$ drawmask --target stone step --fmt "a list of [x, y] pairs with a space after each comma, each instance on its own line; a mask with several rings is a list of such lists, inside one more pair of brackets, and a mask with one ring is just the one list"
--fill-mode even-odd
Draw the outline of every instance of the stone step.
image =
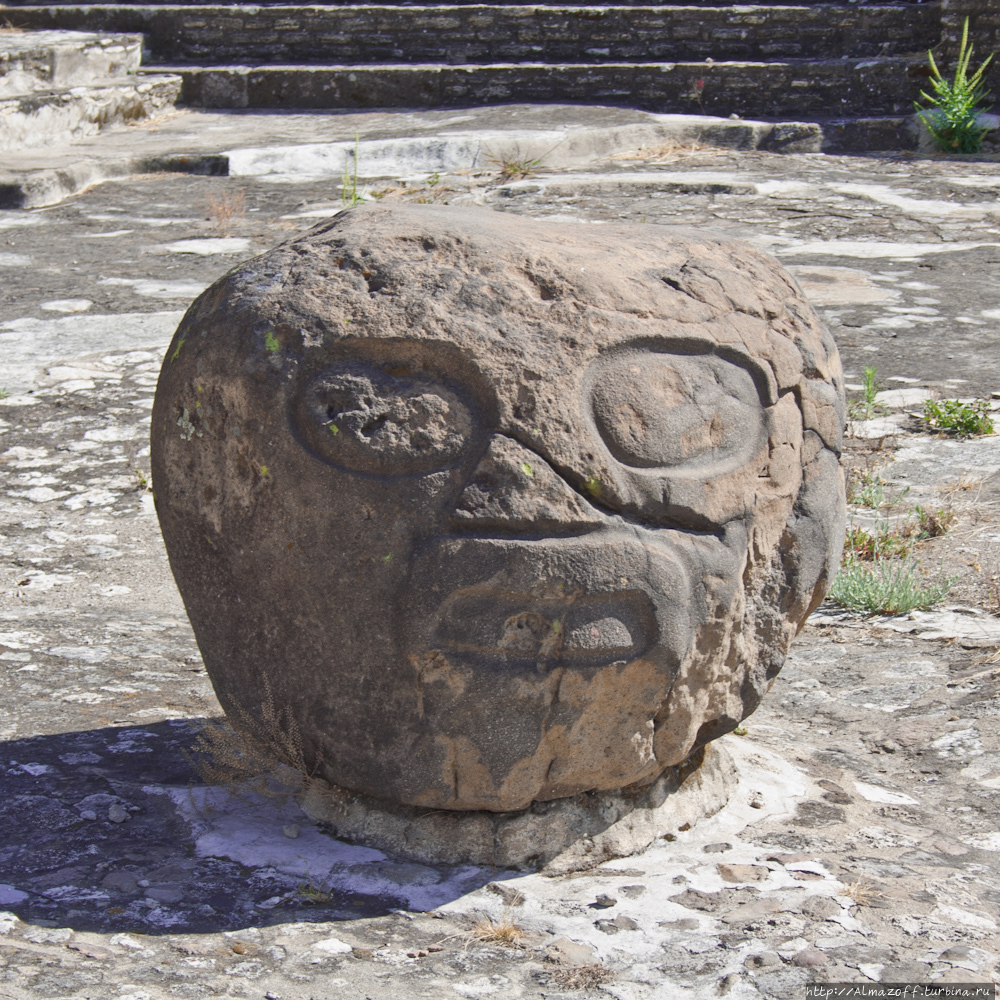
[[141, 121], [171, 108], [178, 97], [182, 82], [178, 75], [144, 74], [94, 81], [85, 86], [52, 88], [25, 94], [0, 97], [0, 148], [3, 152], [60, 145], [92, 135], [111, 126]]
[[158, 62], [194, 62], [202, 65], [443, 63], [455, 65], [517, 62], [603, 63], [717, 60], [769, 61], [778, 58], [872, 57], [923, 51], [937, 44], [941, 35], [939, 3], [925, 5], [724, 7], [672, 6], [585, 7], [497, 5], [412, 6], [388, 5], [245, 7], [214, 5], [156, 7], [128, 5], [22, 7], [15, 20], [32, 27], [142, 32], [149, 57]]
[[[752, 7], [836, 7], [857, 6], [874, 7], [887, 5], [879, 0], [863, 0], [859, 3], [845, 3], [840, 0], [756, 0]], [[650, 4], [650, 0], [613, 0], [601, 6], [623, 7], [654, 6], [667, 8], [677, 6], [722, 7], [732, 6], [731, 0], [685, 0], [681, 3], [663, 2]], [[122, 5], [137, 10], [204, 6], [204, 0], [144, 0], [144, 2]], [[248, 3], [244, 0], [219, 0], [212, 6], [258, 10], [290, 6], [286, 0], [259, 0], [255, 3]], [[518, 6], [529, 7], [562, 6], [566, 0], [481, 0], [481, 6]], [[16, 21], [22, 10], [39, 7], [30, 0], [7, 0], [3, 8], [10, 11], [9, 19]], [[893, 5], [914, 10], [940, 6], [939, 0], [893, 0]], [[311, 6], [331, 8], [354, 6], [354, 0], [316, 0]], [[426, 6], [406, 0], [383, 0], [371, 0], [374, 6]], [[54, 0], [45, 7], [72, 8], [83, 8], [76, 0]], [[442, 2], [435, 5], [443, 9], [451, 8], [457, 4]], [[113, 5], [86, 5], [95, 7]]]
[[0, 31], [0, 96], [10, 96], [59, 87], [77, 86], [135, 73], [140, 66], [143, 40], [141, 34], [101, 34], [91, 31], [49, 29], [27, 32]]
[[[865, 152], [915, 148], [918, 135], [912, 115], [889, 118], [770, 122], [691, 115], [657, 115], [635, 110], [546, 104], [471, 108], [458, 117], [448, 110], [408, 113], [361, 112], [341, 113], [192, 110], [164, 118], [155, 129], [122, 129], [62, 146], [4, 154], [0, 159], [0, 209], [21, 209], [51, 205], [103, 181], [141, 173], [174, 172], [306, 182], [327, 179], [336, 195], [345, 172], [356, 170], [361, 185], [384, 179], [420, 184], [437, 174], [458, 183], [476, 173], [498, 172], [503, 161], [538, 161], [540, 175], [556, 178], [564, 172], [628, 172], [639, 163], [655, 168], [659, 156], [709, 147], [776, 152]], [[705, 176], [700, 172], [690, 183], [706, 188]], [[682, 156], [671, 169], [684, 171]], [[684, 187], [672, 180], [671, 191]], [[623, 173], [616, 183], [629, 183]]]
[[188, 105], [209, 108], [420, 108], [526, 102], [562, 102], [628, 106], [648, 111], [770, 118], [809, 115], [842, 117], [910, 114], [920, 89], [925, 56], [876, 59], [757, 62], [626, 63], [596, 65], [527, 63], [448, 66], [436, 65], [281, 65], [254, 67], [164, 66], [155, 70], [180, 75], [184, 82], [181, 99]]

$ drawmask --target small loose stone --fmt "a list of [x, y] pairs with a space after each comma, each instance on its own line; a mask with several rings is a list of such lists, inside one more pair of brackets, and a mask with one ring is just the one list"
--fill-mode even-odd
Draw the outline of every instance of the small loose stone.
[[763, 952], [759, 954], [748, 956], [744, 964], [749, 968], [758, 969], [779, 966], [782, 964], [779, 956], [771, 952]]
[[645, 892], [647, 886], [639, 884], [621, 887], [620, 892], [628, 898], [637, 898]]
[[970, 952], [969, 946], [965, 945], [953, 945], [941, 953], [940, 959], [946, 961], [960, 961], [968, 959]]
[[754, 881], [761, 881], [767, 878], [769, 871], [766, 867], [755, 865], [743, 865], [719, 864], [717, 868], [720, 876], [724, 881], [731, 883], [742, 883]]
[[797, 953], [792, 960], [792, 964], [802, 967], [822, 966], [828, 964], [828, 958], [824, 953], [814, 948], [806, 948]]

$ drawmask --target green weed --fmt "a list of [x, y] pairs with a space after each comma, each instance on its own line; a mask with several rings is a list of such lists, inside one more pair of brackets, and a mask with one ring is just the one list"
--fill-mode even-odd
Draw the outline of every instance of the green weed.
[[342, 189], [341, 196], [344, 207], [353, 207], [365, 201], [364, 194], [358, 191], [359, 143], [358, 133], [355, 133], [355, 145], [352, 159], [345, 159], [345, 163], [342, 178]]
[[983, 75], [993, 58], [992, 53], [970, 77], [968, 70], [973, 48], [968, 45], [969, 17], [965, 18], [953, 80], [949, 82], [943, 78], [931, 51], [928, 55], [931, 74], [930, 79], [933, 95], [921, 90], [921, 97], [930, 104], [931, 108], [922, 108], [918, 102], [913, 102], [919, 117], [930, 133], [940, 151], [944, 152], [975, 153], [979, 151], [988, 128], [981, 123], [981, 110], [978, 105], [989, 95], [982, 82]]
[[966, 437], [993, 434], [994, 424], [991, 416], [990, 405], [986, 400], [976, 400], [970, 403], [965, 403], [958, 400], [943, 400], [939, 401], [927, 400], [924, 405], [923, 419], [938, 429], [954, 431], [959, 437]]
[[323, 905], [329, 903], [332, 896], [326, 887], [315, 884], [311, 880], [300, 883], [295, 894], [303, 902], [315, 905]]
[[891, 528], [886, 524], [878, 523], [871, 532], [856, 525], [849, 525], [845, 542], [845, 548], [848, 558], [864, 561], [870, 561], [887, 558], [904, 557], [909, 554], [913, 546], [913, 540], [898, 528]]
[[877, 559], [867, 563], [847, 555], [830, 592], [830, 598], [846, 608], [868, 614], [902, 614], [917, 609], [928, 609], [946, 598], [955, 579], [940, 577], [936, 582], [926, 585], [921, 581], [917, 564], [912, 559], [898, 560]]
[[705, 111], [702, 97], [704, 89], [704, 80], [700, 79], [692, 81], [690, 90], [684, 96], [697, 102], [700, 111], [703, 115]]
[[4, 388], [0, 388], [0, 399], [4, 399], [9, 397], [12, 394]]
[[848, 483], [847, 496], [848, 502], [854, 505], [872, 509], [878, 509], [886, 505], [885, 482], [877, 471], [863, 470], [855, 470]]
[[525, 178], [533, 174], [542, 163], [542, 157], [532, 159], [521, 157], [517, 154], [509, 155], [495, 155], [489, 154], [489, 162], [499, 167], [498, 183], [504, 183]]
[[893, 527], [883, 522], [877, 522], [871, 530], [853, 524], [848, 526], [845, 544], [845, 558], [869, 562], [882, 559], [906, 558], [917, 543], [943, 535], [951, 528], [956, 516], [953, 511], [942, 508], [927, 511], [918, 505], [913, 512], [915, 516]]
[[951, 527], [955, 520], [956, 515], [953, 511], [940, 508], [935, 511], [925, 510], [918, 505], [915, 509], [918, 526], [917, 541], [943, 536]]
[[873, 367], [866, 367], [863, 372], [862, 397], [850, 403], [848, 410], [849, 417], [856, 420], [869, 420], [876, 416], [887, 412], [887, 408], [876, 402], [876, 396], [882, 390], [883, 386], [877, 375], [877, 369]]

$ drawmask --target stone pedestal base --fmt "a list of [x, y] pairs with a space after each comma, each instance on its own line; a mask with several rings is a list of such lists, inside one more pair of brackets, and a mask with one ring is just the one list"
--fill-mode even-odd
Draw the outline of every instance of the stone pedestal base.
[[736, 769], [729, 754], [715, 742], [698, 751], [682, 764], [666, 770], [654, 783], [640, 788], [587, 794], [537, 804], [518, 812], [429, 810], [396, 805], [329, 786], [316, 785], [300, 797], [301, 806], [313, 819], [328, 824], [337, 836], [426, 863], [470, 863], [504, 868], [570, 870], [589, 868], [609, 860], [639, 853], [659, 838], [686, 828], [722, 809], [737, 785]]

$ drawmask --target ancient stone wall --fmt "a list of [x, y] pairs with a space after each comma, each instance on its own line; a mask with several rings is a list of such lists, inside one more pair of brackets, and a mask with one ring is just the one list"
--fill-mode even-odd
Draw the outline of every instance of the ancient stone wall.
[[773, 59], [866, 57], [918, 52], [935, 44], [940, 33], [937, 3], [924, 6], [739, 8], [703, 7], [694, 16], [688, 7], [561, 7], [484, 6], [394, 8], [317, 6], [289, 8], [165, 7], [53, 7], [24, 9], [19, 15], [18, 24], [27, 17], [33, 27], [102, 28], [145, 32], [148, 48], [155, 59], [239, 64], [305, 62], [335, 64], [429, 62], [452, 64], [493, 62], [652, 62], [703, 59], [765, 61]]
[[[709, 66], [699, 63], [649, 65], [621, 63], [578, 67], [571, 73], [561, 72], [560, 67], [543, 64], [504, 64], [480, 72], [467, 66], [369, 67], [226, 67], [185, 72], [182, 100], [192, 106], [278, 108], [285, 107], [346, 108], [471, 106], [517, 102], [555, 102], [618, 104], [655, 112], [778, 117], [911, 114], [919, 86], [911, 74], [910, 59], [866, 61], [846, 72], [842, 60], [817, 61], [804, 66], [794, 64], [720, 63]], [[701, 81], [700, 94], [692, 92]]]

